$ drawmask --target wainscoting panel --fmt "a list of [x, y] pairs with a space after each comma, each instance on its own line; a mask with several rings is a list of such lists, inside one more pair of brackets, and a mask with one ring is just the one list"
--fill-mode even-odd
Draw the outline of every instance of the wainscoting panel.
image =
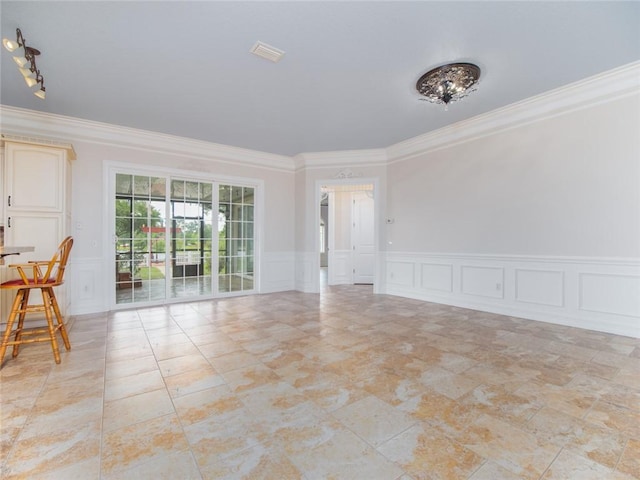
[[[319, 271], [319, 253], [313, 252], [295, 252], [295, 290], [305, 292], [311, 293], [319, 291], [319, 275], [314, 275], [314, 273]], [[313, 267], [317, 264], [317, 268]]]
[[504, 269], [495, 267], [484, 267], [464, 265], [461, 268], [461, 277], [462, 293], [469, 295], [473, 295], [482, 297], [497, 298], [503, 298], [504, 274]]
[[[72, 258], [69, 262], [68, 269], [65, 273], [66, 282], [70, 291], [69, 306], [69, 311], [70, 315], [79, 315], [93, 313], [104, 312], [109, 309], [107, 295], [105, 274], [103, 266], [103, 260], [97, 257], [85, 258]], [[110, 276], [109, 280], [114, 280]]]
[[413, 288], [415, 284], [415, 274], [416, 266], [413, 262], [399, 261], [393, 262], [387, 262], [386, 269], [387, 275], [386, 280], [389, 286], [392, 286], [402, 288]]
[[610, 313], [632, 317], [640, 317], [640, 276], [630, 275], [579, 273], [579, 287], [580, 309], [593, 312]]
[[263, 252], [261, 257], [260, 288], [260, 293], [270, 293], [282, 291], [295, 290], [295, 252]]
[[640, 259], [611, 259], [605, 258], [454, 254], [439, 254], [386, 252], [383, 257], [386, 274], [382, 279], [379, 292], [477, 310], [640, 338]]
[[564, 307], [564, 271], [558, 271], [538, 270], [524, 269], [515, 269], [515, 296], [517, 301], [521, 302], [559, 307]]
[[422, 263], [420, 266], [421, 268], [420, 287], [428, 291], [445, 292], [449, 293], [453, 291], [453, 264]]
[[330, 255], [328, 272], [329, 276], [329, 284], [334, 285], [353, 284], [353, 254], [352, 250], [334, 250]]

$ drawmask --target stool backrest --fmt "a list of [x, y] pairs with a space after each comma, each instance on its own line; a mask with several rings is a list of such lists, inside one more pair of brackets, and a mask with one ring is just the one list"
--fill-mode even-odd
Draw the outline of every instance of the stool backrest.
[[73, 245], [73, 238], [69, 236], [62, 241], [54, 255], [48, 264], [47, 269], [42, 278], [45, 281], [52, 279], [58, 284], [63, 282], [64, 273], [71, 249]]

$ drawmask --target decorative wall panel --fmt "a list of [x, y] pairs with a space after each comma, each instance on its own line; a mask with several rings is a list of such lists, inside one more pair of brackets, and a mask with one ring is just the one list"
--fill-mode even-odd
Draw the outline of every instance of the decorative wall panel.
[[449, 264], [421, 263], [421, 281], [420, 285], [422, 289], [443, 292], [453, 292], [453, 266]]
[[295, 289], [295, 252], [271, 252], [262, 254], [262, 259], [261, 284], [259, 287], [260, 293], [268, 293], [282, 291], [286, 291]]
[[484, 267], [464, 265], [461, 268], [462, 293], [469, 295], [473, 295], [482, 297], [499, 298], [503, 298], [504, 273], [504, 269], [495, 267]]
[[414, 274], [416, 266], [413, 262], [388, 262], [386, 267], [387, 275], [387, 284], [400, 287], [414, 287], [415, 283]]
[[522, 302], [560, 307], [564, 306], [564, 272], [560, 271], [534, 270], [526, 269], [515, 269], [515, 295], [517, 301]]
[[622, 275], [595, 273], [580, 273], [579, 278], [579, 309], [593, 312], [610, 313], [633, 317], [640, 317], [640, 276], [632, 275]]

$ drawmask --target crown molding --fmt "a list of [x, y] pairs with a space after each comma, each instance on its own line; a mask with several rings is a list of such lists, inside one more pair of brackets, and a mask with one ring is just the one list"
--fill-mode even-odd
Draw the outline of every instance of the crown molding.
[[294, 171], [294, 160], [290, 157], [176, 136], [53, 114], [40, 112], [0, 104], [0, 129], [2, 133], [22, 136], [64, 138], [68, 141], [76, 141], [131, 148], [146, 151], [192, 157], [198, 159], [290, 172]]
[[80, 141], [190, 157], [198, 159], [289, 172], [307, 169], [340, 168], [347, 166], [383, 166], [412, 158], [419, 155], [549, 118], [640, 93], [640, 61], [638, 61], [550, 91], [501, 108], [398, 143], [383, 149], [372, 149], [302, 153], [292, 157], [263, 152], [98, 122], [0, 105], [0, 133], [41, 138], [45, 142], [46, 137]]
[[594, 106], [598, 104], [626, 97], [640, 93], [640, 61], [638, 61], [585, 79], [506, 106], [492, 111], [407, 140], [387, 147], [386, 151], [390, 163], [401, 161], [429, 152], [496, 133], [560, 115]]
[[334, 168], [343, 168], [346, 166], [386, 166], [388, 159], [387, 154], [385, 149], [366, 149], [361, 150], [353, 150], [322, 152], [311, 152], [298, 154], [294, 158], [295, 167], [296, 171], [303, 169]]

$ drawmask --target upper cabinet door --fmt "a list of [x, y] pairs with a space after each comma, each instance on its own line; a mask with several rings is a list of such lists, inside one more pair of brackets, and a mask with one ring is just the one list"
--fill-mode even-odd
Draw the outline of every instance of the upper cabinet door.
[[7, 215], [12, 210], [22, 210], [60, 212], [64, 210], [64, 190], [59, 186], [64, 185], [65, 175], [66, 153], [63, 149], [43, 147], [41, 146], [6, 142], [5, 147], [5, 197], [4, 201]]

